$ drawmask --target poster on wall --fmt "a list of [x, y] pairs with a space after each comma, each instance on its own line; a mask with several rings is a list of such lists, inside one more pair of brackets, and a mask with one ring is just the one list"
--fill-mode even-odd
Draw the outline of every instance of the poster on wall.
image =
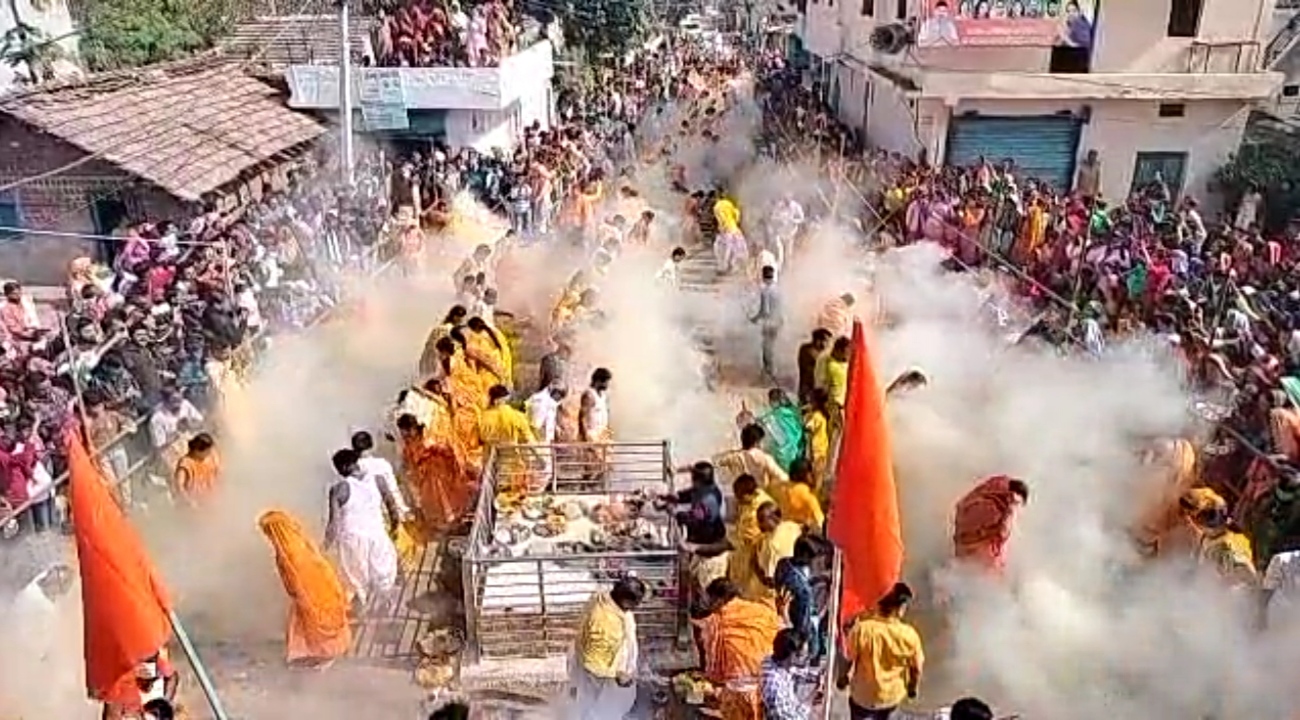
[[917, 35], [917, 45], [922, 48], [985, 46], [1056, 46], [1090, 49], [1096, 17], [1096, 0], [923, 0], [924, 13]]

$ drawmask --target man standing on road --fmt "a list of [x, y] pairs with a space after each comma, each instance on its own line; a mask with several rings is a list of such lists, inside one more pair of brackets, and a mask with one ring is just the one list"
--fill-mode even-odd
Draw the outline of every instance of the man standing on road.
[[774, 359], [776, 342], [783, 323], [783, 316], [780, 297], [775, 284], [776, 271], [774, 267], [766, 266], [761, 269], [761, 284], [759, 292], [757, 312], [750, 319], [752, 323], [759, 325], [761, 333], [761, 360], [763, 380], [776, 382]]

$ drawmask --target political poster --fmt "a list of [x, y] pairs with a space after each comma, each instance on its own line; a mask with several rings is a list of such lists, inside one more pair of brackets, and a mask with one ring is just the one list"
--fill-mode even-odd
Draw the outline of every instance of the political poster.
[[924, 48], [984, 46], [1061, 46], [1087, 49], [1091, 47], [1096, 13], [1095, 0], [923, 0], [923, 16], [917, 35], [917, 46]]

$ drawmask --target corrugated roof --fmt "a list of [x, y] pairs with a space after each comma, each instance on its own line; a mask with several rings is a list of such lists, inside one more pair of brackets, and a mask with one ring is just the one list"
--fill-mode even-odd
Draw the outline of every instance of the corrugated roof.
[[[266, 16], [239, 23], [222, 45], [228, 54], [256, 61], [260, 64], [275, 68], [298, 64], [338, 65], [341, 57], [341, 33], [338, 15], [291, 15], [287, 16]], [[351, 59], [357, 63], [368, 54], [369, 39], [376, 24], [374, 18], [354, 15], [351, 19], [350, 37]]]
[[320, 136], [326, 129], [309, 116], [287, 108], [275, 89], [245, 73], [240, 65], [227, 62], [198, 62], [91, 77], [81, 82], [52, 85], [0, 99], [1, 111], [149, 182], [182, 199], [193, 201], [238, 178], [240, 174]]

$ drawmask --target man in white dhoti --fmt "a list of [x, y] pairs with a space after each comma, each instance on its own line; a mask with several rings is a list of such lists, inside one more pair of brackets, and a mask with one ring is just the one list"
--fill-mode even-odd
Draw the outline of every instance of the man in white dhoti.
[[340, 569], [353, 603], [363, 609], [370, 605], [377, 612], [384, 612], [393, 598], [398, 572], [398, 557], [396, 549], [387, 532], [382, 492], [374, 477], [364, 475], [359, 465], [358, 452], [346, 448], [333, 454], [333, 466], [341, 479], [329, 488], [329, 514], [325, 534], [326, 548], [336, 552]]
[[567, 717], [577, 720], [623, 720], [634, 707], [637, 695], [636, 680], [639, 650], [636, 625], [633, 612], [644, 600], [646, 593], [643, 583], [634, 578], [626, 578], [618, 581], [610, 591], [598, 591], [589, 602], [584, 612], [569, 665], [572, 707]]
[[534, 394], [526, 401], [525, 407], [529, 422], [538, 440], [538, 444], [546, 447], [537, 449], [537, 455], [542, 461], [542, 476], [550, 479], [552, 472], [552, 462], [553, 450], [550, 446], [555, 445], [560, 404], [567, 395], [567, 390], [560, 384], [554, 383]]

